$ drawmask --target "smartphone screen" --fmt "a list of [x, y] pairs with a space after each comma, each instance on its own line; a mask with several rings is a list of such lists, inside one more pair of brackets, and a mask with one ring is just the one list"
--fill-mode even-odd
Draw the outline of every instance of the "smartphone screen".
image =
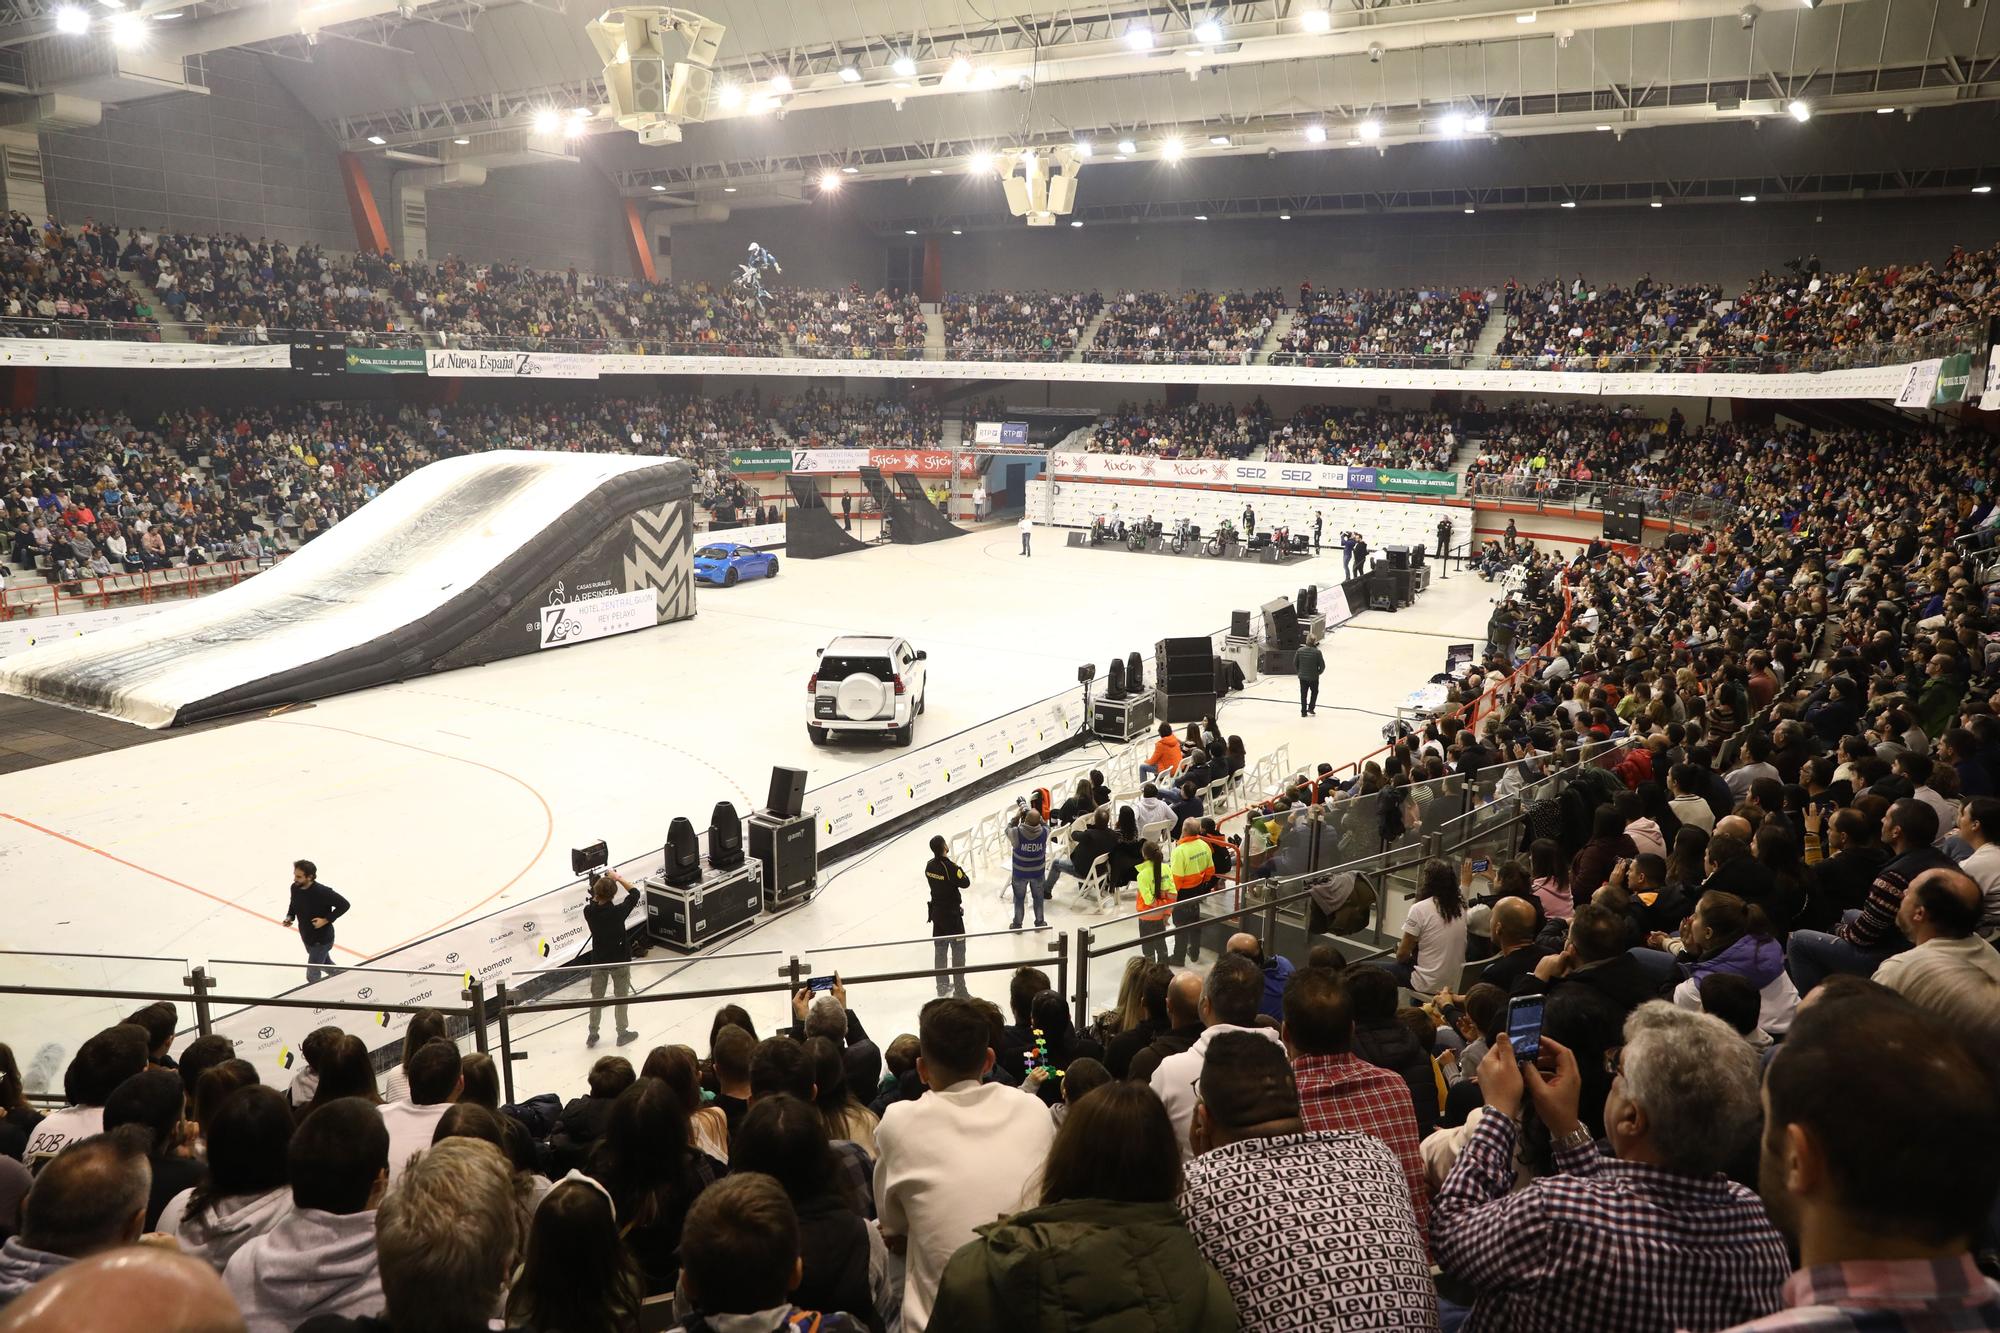
[[808, 990], [815, 994], [830, 991], [835, 979], [831, 974], [826, 976], [813, 976], [808, 978]]
[[1482, 874], [1488, 871], [1490, 863], [1487, 858], [1480, 858], [1472, 860], [1471, 869], [1474, 874]]
[[1507, 1013], [1507, 1029], [1511, 1050], [1517, 1061], [1533, 1061], [1538, 1057], [1543, 1015], [1544, 998], [1541, 994], [1510, 998]]

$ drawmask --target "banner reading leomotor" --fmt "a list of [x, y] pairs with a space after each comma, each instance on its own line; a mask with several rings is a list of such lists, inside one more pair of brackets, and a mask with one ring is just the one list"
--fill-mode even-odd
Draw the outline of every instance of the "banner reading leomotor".
[[430, 349], [425, 352], [427, 373], [434, 376], [457, 377], [503, 377], [565, 379], [597, 379], [599, 371], [599, 358], [593, 355], [568, 353], [443, 349]]
[[390, 348], [382, 349], [350, 347], [346, 351], [346, 369], [349, 374], [408, 374], [421, 375], [426, 373], [426, 360], [424, 350], [415, 348]]

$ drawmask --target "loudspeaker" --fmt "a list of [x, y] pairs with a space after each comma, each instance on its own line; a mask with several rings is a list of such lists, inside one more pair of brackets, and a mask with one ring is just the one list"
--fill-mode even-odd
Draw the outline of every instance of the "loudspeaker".
[[811, 817], [778, 818], [768, 813], [758, 813], [748, 820], [748, 853], [761, 864], [764, 901], [767, 907], [783, 906], [806, 895], [816, 883], [816, 853], [817, 825]]
[[1216, 658], [1214, 662], [1213, 675], [1213, 693], [1219, 697], [1227, 693], [1229, 688], [1229, 674], [1231, 663], [1227, 658]]
[[732, 804], [725, 800], [717, 803], [713, 809], [708, 834], [709, 864], [714, 870], [728, 870], [742, 865], [744, 861], [743, 838], [741, 822]]
[[1211, 688], [1212, 681], [1205, 681], [1200, 689], [1180, 692], [1162, 692], [1159, 696], [1159, 720], [1175, 724], [1201, 721], [1216, 710], [1217, 697]]
[[1392, 569], [1407, 569], [1411, 567], [1411, 552], [1409, 546], [1391, 545], [1384, 548], [1388, 566]]
[[1234, 611], [1231, 615], [1231, 622], [1230, 635], [1236, 638], [1247, 638], [1251, 636], [1251, 613], [1247, 611]]
[[780, 818], [794, 818], [801, 814], [807, 773], [801, 768], [773, 767], [766, 808], [767, 812]]
[[1138, 652], [1129, 653], [1126, 662], [1126, 683], [1129, 690], [1136, 693], [1144, 689], [1146, 682], [1143, 658]]
[[1207, 690], [1211, 687], [1214, 660], [1211, 642], [1205, 637], [1160, 639], [1156, 646], [1157, 690], [1168, 694]]

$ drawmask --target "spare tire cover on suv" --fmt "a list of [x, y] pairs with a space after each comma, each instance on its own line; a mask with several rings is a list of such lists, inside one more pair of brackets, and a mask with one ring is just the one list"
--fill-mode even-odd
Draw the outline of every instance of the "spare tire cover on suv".
[[871, 720], [884, 711], [893, 687], [888, 683], [866, 673], [858, 672], [844, 678], [837, 688], [836, 699], [839, 716], [851, 720]]

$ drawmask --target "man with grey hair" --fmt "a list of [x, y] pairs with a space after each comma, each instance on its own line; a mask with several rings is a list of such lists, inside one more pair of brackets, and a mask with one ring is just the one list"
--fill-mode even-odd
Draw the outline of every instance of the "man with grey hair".
[[385, 1310], [381, 1318], [323, 1315], [304, 1322], [297, 1333], [484, 1333], [501, 1303], [522, 1246], [509, 1165], [495, 1146], [482, 1140], [453, 1137], [440, 1142], [414, 1160], [379, 1206], [376, 1221], [376, 1246]]
[[[1544, 1034], [1537, 1062], [1520, 1064], [1503, 1032], [1478, 1069], [1487, 1108], [1432, 1208], [1431, 1245], [1445, 1274], [1475, 1291], [1472, 1328], [1637, 1328], [1716, 1329], [1773, 1312], [1790, 1269], [1785, 1244], [1754, 1192], [1720, 1174], [1754, 1133], [1759, 1113], [1759, 1056], [1721, 1020], [1655, 1000], [1639, 1007], [1625, 1020], [1623, 1045], [1605, 1056], [1612, 1081], [1602, 1116], [1614, 1157], [1602, 1158], [1578, 1115], [1582, 1081], [1573, 1052]], [[1556, 1172], [1516, 1191], [1517, 1120], [1530, 1106], [1553, 1137]]]
[[91, 1136], [65, 1148], [42, 1169], [23, 1203], [20, 1232], [0, 1246], [0, 1307], [4, 1307], [36, 1283], [80, 1259], [135, 1242], [144, 1229], [152, 1178], [147, 1148], [150, 1135], [136, 1128]]

